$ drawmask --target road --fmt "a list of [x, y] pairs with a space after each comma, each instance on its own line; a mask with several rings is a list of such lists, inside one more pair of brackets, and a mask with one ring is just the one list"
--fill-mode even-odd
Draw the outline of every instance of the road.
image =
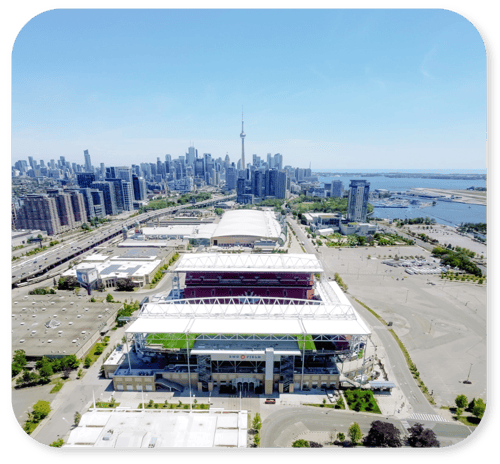
[[[401, 435], [405, 436], [406, 430], [401, 421], [374, 414], [359, 413], [347, 411], [328, 410], [310, 407], [304, 407], [298, 408], [292, 407], [290, 408], [282, 408], [271, 414], [263, 422], [261, 433], [261, 447], [267, 448], [288, 447], [302, 433], [309, 431], [314, 432], [343, 433], [347, 436], [348, 427], [354, 422], [359, 423], [363, 436], [367, 434], [373, 421], [378, 420], [391, 423], [401, 431]], [[427, 421], [419, 421], [424, 424], [424, 428], [431, 428], [436, 434], [442, 446], [448, 446], [465, 439], [471, 432], [467, 427], [458, 424]], [[417, 422], [412, 420], [407, 422], [411, 425]]]
[[[365, 308], [353, 301], [351, 296], [351, 303], [380, 339], [387, 353], [387, 362], [391, 365], [393, 373], [402, 392], [409, 402], [412, 408], [415, 413], [436, 414], [435, 410], [422, 393], [409, 370], [404, 356], [392, 334], [388, 331], [387, 327], [383, 325], [368, 311]], [[321, 262], [322, 257], [314, 248], [308, 239], [306, 235], [297, 224], [294, 224], [293, 219], [289, 219], [289, 223], [296, 233], [299, 240], [304, 242], [306, 251], [316, 255]], [[333, 277], [333, 275], [329, 275], [325, 271], [326, 277]]]

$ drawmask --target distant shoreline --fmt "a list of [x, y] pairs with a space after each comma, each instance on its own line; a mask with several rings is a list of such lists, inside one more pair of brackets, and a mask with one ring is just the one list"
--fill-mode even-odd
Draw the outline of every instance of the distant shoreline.
[[488, 174], [472, 174], [474, 173], [466, 174], [462, 173], [451, 174], [429, 173], [422, 172], [422, 173], [387, 172], [357, 172], [335, 171], [328, 172], [324, 171], [313, 171], [312, 175], [323, 177], [342, 176], [351, 176], [374, 177], [403, 178], [416, 178], [439, 179], [464, 180], [486, 180]]

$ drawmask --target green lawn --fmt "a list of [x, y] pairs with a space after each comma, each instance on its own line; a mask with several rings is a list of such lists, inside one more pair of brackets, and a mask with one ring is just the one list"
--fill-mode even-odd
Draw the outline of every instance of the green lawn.
[[[173, 333], [171, 334], [152, 334], [148, 335], [146, 342], [148, 345], [161, 344], [166, 349], [186, 349], [186, 335], [182, 333]], [[306, 335], [305, 348], [307, 350], [315, 350], [316, 348], [311, 335]], [[189, 334], [189, 349], [193, 348], [196, 338], [201, 334]], [[304, 338], [301, 334], [296, 336], [300, 350], [303, 350], [304, 342]], [[231, 334], [224, 334], [225, 336], [230, 337], [235, 336]], [[250, 336], [250, 334], [242, 334], [239, 336]], [[267, 334], [257, 334], [264, 337]], [[209, 334], [213, 336], [217, 334]]]
[[355, 390], [348, 390], [344, 392], [344, 395], [348, 405], [349, 409], [357, 411], [361, 411], [370, 412], [381, 414], [381, 412], [374, 397], [372, 392], [369, 390], [361, 390], [357, 389]]

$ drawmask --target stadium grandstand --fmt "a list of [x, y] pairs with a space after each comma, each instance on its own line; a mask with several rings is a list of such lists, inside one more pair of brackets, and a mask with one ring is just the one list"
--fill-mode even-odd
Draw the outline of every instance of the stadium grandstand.
[[[201, 253], [183, 255], [174, 272], [186, 275], [184, 289], [173, 289], [173, 294], [144, 303], [139, 314], [126, 330], [127, 351], [132, 353], [113, 374], [115, 390], [136, 390], [155, 391], [159, 388], [181, 391], [185, 388], [224, 393], [243, 391], [249, 394], [269, 394], [320, 388], [338, 388], [345, 378], [342, 374], [342, 362], [361, 358], [371, 332], [336, 283], [324, 278], [322, 265], [313, 254], [234, 254]], [[173, 282], [181, 282], [178, 275]]]

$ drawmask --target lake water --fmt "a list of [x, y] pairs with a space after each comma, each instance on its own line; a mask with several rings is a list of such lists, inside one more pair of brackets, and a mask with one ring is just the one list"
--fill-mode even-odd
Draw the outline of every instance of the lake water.
[[[434, 218], [437, 223], [449, 225], [458, 225], [463, 222], [486, 223], [486, 205], [471, 205], [462, 203], [438, 201], [436, 205], [423, 208], [414, 207], [404, 208], [374, 208], [373, 217], [391, 219], [425, 217]], [[408, 178], [396, 178], [381, 176], [372, 177], [368, 176], [355, 176], [347, 174], [331, 177], [319, 177], [320, 182], [329, 182], [333, 180], [341, 180], [346, 191], [349, 187], [350, 179], [364, 179], [370, 183], [370, 191], [377, 189], [386, 189], [390, 191], [404, 191], [414, 188], [461, 189], [472, 187], [486, 187], [486, 179], [470, 180], [450, 179]]]

